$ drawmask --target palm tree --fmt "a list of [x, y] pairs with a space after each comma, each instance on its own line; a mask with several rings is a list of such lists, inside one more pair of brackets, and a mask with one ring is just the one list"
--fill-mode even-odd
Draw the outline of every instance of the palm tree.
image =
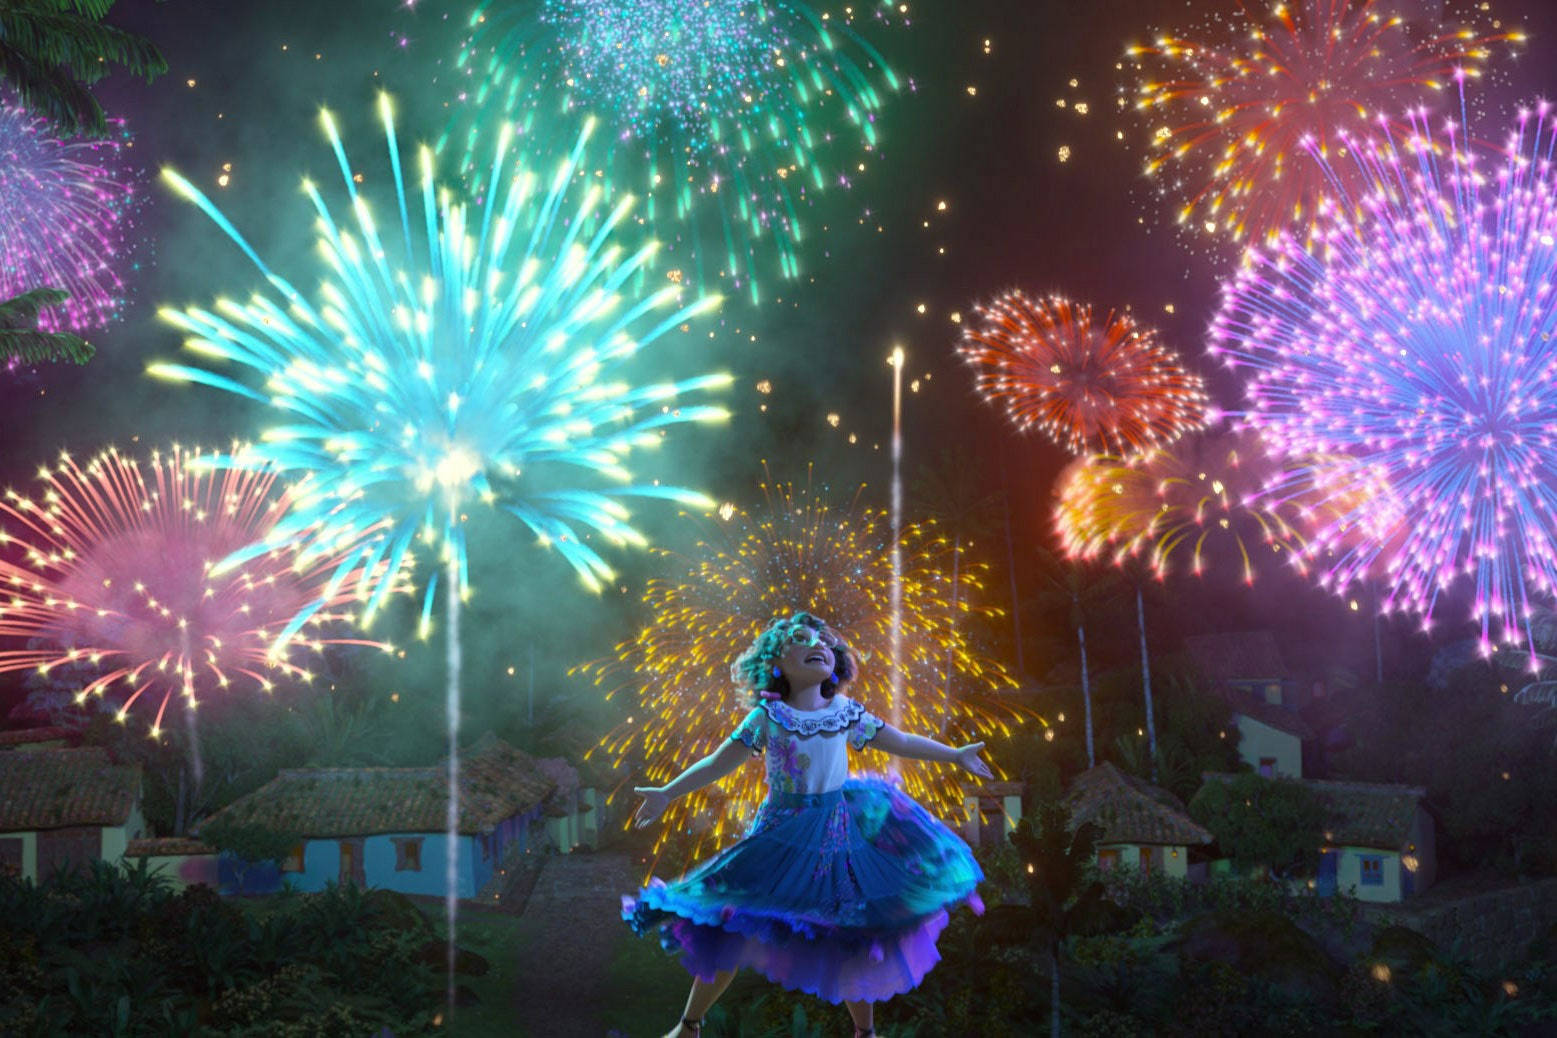
[[1121, 560], [1119, 568], [1128, 588], [1133, 591], [1135, 601], [1141, 662], [1145, 718], [1145, 728], [1147, 733], [1151, 780], [1155, 783], [1158, 778], [1158, 752], [1150, 664], [1147, 642], [1144, 609], [1144, 589], [1155, 576], [1148, 564], [1138, 556], [1132, 555]]
[[[951, 591], [948, 618], [948, 633], [954, 632], [962, 604], [960, 598], [960, 557], [966, 545], [985, 532], [991, 519], [996, 496], [985, 491], [976, 461], [943, 449], [921, 471], [910, 490], [911, 510], [915, 516], [934, 520], [952, 539], [953, 550]], [[943, 706], [940, 733], [945, 738], [950, 715], [951, 690], [954, 656], [949, 638], [943, 673]]]
[[115, 0], [0, 0], [0, 76], [26, 107], [54, 123], [62, 133], [102, 136], [109, 130], [105, 113], [88, 87], [116, 68], [150, 81], [167, 70], [167, 62], [152, 42], [138, 35], [101, 23]]
[[1025, 817], [1009, 837], [1026, 867], [1030, 905], [1005, 908], [1031, 940], [1048, 953], [1051, 977], [1051, 1038], [1060, 1037], [1060, 963], [1065, 942], [1073, 934], [1097, 928], [1098, 918], [1106, 911], [1104, 887], [1087, 873], [1101, 830], [1089, 821], [1070, 831], [1070, 812], [1063, 804], [1052, 800], [1040, 804], [1036, 811], [1037, 825]]
[[1108, 582], [1097, 580], [1084, 562], [1062, 558], [1049, 550], [1040, 548], [1038, 553], [1041, 584], [1040, 601], [1050, 606], [1060, 606], [1067, 609], [1069, 622], [1076, 630], [1080, 657], [1080, 671], [1084, 713], [1085, 739], [1088, 767], [1095, 766], [1094, 735], [1085, 632], [1086, 607], [1092, 604], [1095, 597], [1106, 590]]
[[29, 365], [57, 361], [68, 361], [78, 364], [86, 363], [94, 353], [93, 347], [81, 337], [65, 331], [44, 331], [37, 327], [39, 312], [43, 307], [62, 304], [69, 295], [58, 289], [42, 288], [32, 290], [14, 298], [0, 303], [0, 363], [13, 362]]

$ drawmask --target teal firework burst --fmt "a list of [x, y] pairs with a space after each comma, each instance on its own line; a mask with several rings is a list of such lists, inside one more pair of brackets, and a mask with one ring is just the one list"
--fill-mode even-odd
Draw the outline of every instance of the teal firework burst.
[[[484, 0], [471, 18], [471, 38], [458, 63], [470, 85], [463, 94], [475, 128], [489, 114], [546, 120], [559, 110], [587, 109], [606, 122], [612, 143], [602, 159], [610, 181], [634, 184], [648, 199], [644, 218], [684, 244], [700, 284], [716, 275], [744, 285], [755, 302], [759, 298], [758, 275], [799, 276], [803, 213], [820, 191], [849, 185], [875, 158], [878, 112], [902, 83], [880, 54], [854, 27], [860, 22], [886, 23], [892, 7], [867, 4], [833, 15], [790, 0]], [[446, 141], [470, 157], [472, 138]]]
[[[153, 364], [153, 375], [210, 386], [267, 404], [286, 416], [245, 453], [218, 458], [216, 464], [244, 467], [263, 463], [298, 481], [294, 507], [264, 541], [227, 559], [230, 566], [284, 543], [304, 542], [305, 551], [346, 553], [334, 579], [364, 581], [368, 619], [407, 570], [418, 541], [440, 554], [446, 578], [463, 597], [470, 576], [462, 512], [482, 503], [514, 514], [595, 589], [613, 573], [584, 535], [593, 534], [614, 545], [642, 544], [624, 501], [657, 497], [700, 508], [713, 503], [694, 491], [634, 481], [625, 464], [633, 449], [657, 446], [669, 425], [727, 417], [718, 406], [682, 406], [681, 395], [728, 385], [723, 373], [635, 386], [633, 356], [718, 303], [717, 297], [690, 298], [675, 284], [639, 296], [633, 289], [656, 246], [629, 244], [631, 199], [613, 198], [577, 170], [590, 130], [587, 126], [548, 180], [527, 170], [506, 130], [492, 155], [485, 201], [470, 206], [437, 185], [432, 154], [421, 149], [419, 190], [407, 188], [388, 98], [381, 101], [398, 216], [398, 233], [382, 238], [329, 114], [321, 116], [349, 196], [349, 218], [339, 220], [316, 186], [303, 184], [315, 212], [325, 277], [314, 302], [274, 271], [207, 197], [174, 171], [164, 177], [208, 215], [252, 260], [271, 286], [245, 305], [221, 299], [214, 309], [163, 310], [195, 353], [246, 371], [253, 378], [185, 364]], [[427, 580], [421, 613], [425, 627], [437, 589], [437, 571]]]

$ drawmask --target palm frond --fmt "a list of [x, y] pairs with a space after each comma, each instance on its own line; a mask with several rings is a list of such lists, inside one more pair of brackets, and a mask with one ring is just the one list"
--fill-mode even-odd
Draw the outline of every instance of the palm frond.
[[87, 341], [72, 333], [43, 331], [36, 327], [39, 312], [44, 307], [63, 303], [69, 297], [65, 291], [41, 287], [0, 303], [0, 360], [15, 360], [27, 365], [60, 361], [85, 364], [96, 351]]
[[8, 84], [24, 107], [51, 122], [63, 133], [100, 136], [107, 132], [106, 114], [85, 85], [64, 67], [43, 65], [4, 42], [0, 42], [0, 79]]
[[26, 365], [64, 361], [80, 364], [86, 363], [96, 352], [89, 342], [69, 332], [47, 332], [35, 329], [0, 329], [0, 359], [17, 361]]
[[146, 38], [73, 13], [6, 6], [0, 8], [0, 41], [45, 65], [68, 66], [84, 81], [92, 82], [118, 67], [129, 73], [149, 80], [167, 70], [166, 62], [157, 47]]

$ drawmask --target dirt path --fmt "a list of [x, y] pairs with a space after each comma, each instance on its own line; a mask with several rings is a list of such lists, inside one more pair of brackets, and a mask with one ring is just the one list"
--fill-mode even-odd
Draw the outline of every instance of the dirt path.
[[513, 999], [517, 1018], [528, 1038], [603, 1038], [607, 1030], [595, 1011], [606, 994], [606, 970], [614, 947], [625, 931], [620, 916], [620, 895], [636, 890], [639, 873], [625, 852], [607, 851], [547, 857], [520, 916], [518, 981]]

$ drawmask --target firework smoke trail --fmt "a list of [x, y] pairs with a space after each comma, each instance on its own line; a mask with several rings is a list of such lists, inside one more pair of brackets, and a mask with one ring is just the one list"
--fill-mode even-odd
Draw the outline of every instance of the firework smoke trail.
[[[696, 268], [688, 280], [699, 285], [724, 276], [759, 300], [759, 281], [773, 266], [784, 280], [800, 276], [800, 246], [807, 236], [800, 215], [818, 193], [850, 185], [878, 156], [877, 114], [902, 84], [880, 54], [853, 28], [857, 22], [907, 21], [897, 6], [876, 3], [825, 15], [795, 0], [721, 0], [715, 3], [685, 3], [680, 0], [544, 0], [539, 4], [485, 0], [471, 17], [472, 38], [460, 56], [460, 67], [472, 83], [461, 97], [473, 113], [497, 112], [530, 125], [545, 123], [558, 110], [590, 110], [608, 121], [612, 148], [603, 158], [610, 183], [631, 184], [647, 197], [644, 218], [664, 236], [681, 240]], [[468, 141], [448, 142], [469, 152]]]
[[[164, 310], [162, 315], [188, 335], [187, 347], [259, 374], [263, 391], [203, 367], [153, 364], [153, 375], [214, 387], [268, 404], [289, 417], [243, 454], [222, 459], [239, 468], [261, 461], [308, 480], [289, 517], [249, 552], [297, 542], [306, 558], [323, 546], [351, 548], [336, 575], [363, 588], [369, 619], [380, 606], [390, 577], [409, 572], [414, 540], [441, 554], [445, 565], [428, 576], [422, 602], [422, 630], [427, 632], [441, 575], [448, 598], [450, 777], [457, 777], [459, 674], [456, 613], [470, 586], [463, 510], [484, 504], [512, 514], [567, 561], [588, 587], [597, 591], [614, 573], [584, 535], [592, 532], [611, 545], [643, 545], [622, 500], [649, 497], [709, 509], [709, 498], [677, 487], [634, 483], [624, 463], [631, 450], [657, 447], [670, 425], [725, 419], [722, 408], [680, 404], [682, 395], [728, 386], [727, 374], [634, 386], [634, 355], [718, 304], [712, 296], [685, 301], [674, 283], [639, 296], [628, 290], [655, 255], [653, 243], [628, 247], [630, 198], [605, 206], [605, 190], [579, 175], [591, 122], [547, 179], [513, 161], [514, 131], [506, 126], [493, 151], [484, 199], [470, 208], [437, 186], [431, 150], [420, 150], [420, 221], [413, 220], [388, 98], [380, 104], [399, 219], [399, 250], [383, 241], [328, 112], [321, 117], [350, 200], [351, 220], [339, 223], [316, 186], [304, 183], [317, 219], [328, 274], [316, 306], [267, 265], [222, 213], [181, 175], [167, 171], [168, 182], [202, 209], [255, 263], [281, 301], [260, 294], [247, 306], [221, 301], [215, 309]], [[457, 841], [457, 790], [450, 788], [450, 843]], [[454, 889], [449, 890], [449, 941], [454, 946]]]
[[1022, 431], [1035, 429], [1077, 455], [1090, 449], [1125, 456], [1167, 445], [1184, 434], [1204, 427], [1211, 417], [1202, 379], [1185, 370], [1178, 358], [1158, 341], [1155, 331], [1137, 325], [1127, 313], [1110, 313], [1104, 321], [1094, 323], [1092, 308], [1055, 296], [1035, 300], [1018, 290], [1011, 290], [977, 310], [975, 320], [966, 327], [957, 351], [976, 373], [976, 388], [986, 401], [1002, 404], [1010, 420]]
[[[892, 539], [890, 608], [892, 623], [890, 648], [892, 681], [891, 722], [895, 727], [901, 727], [903, 690], [902, 671], [902, 585], [903, 577], [902, 532], [903, 492], [901, 469], [902, 463], [902, 373], [905, 357], [902, 347], [895, 347], [890, 360], [893, 371], [893, 428], [891, 446], [892, 461], [891, 508]], [[896, 757], [892, 767], [896, 774]]]
[[126, 691], [117, 715], [122, 722], [142, 699], [157, 704], [150, 732], [159, 737], [170, 700], [178, 694], [192, 711], [198, 694], [229, 694], [236, 683], [270, 691], [276, 678], [308, 679], [308, 671], [290, 659], [296, 649], [320, 650], [326, 644], [378, 645], [370, 641], [297, 633], [292, 622], [307, 610], [312, 628], [350, 619], [362, 604], [333, 578], [339, 559], [324, 551], [304, 560], [296, 550], [280, 545], [224, 569], [216, 564], [236, 551], [264, 540], [289, 511], [290, 494], [280, 492], [274, 469], [216, 471], [197, 462], [200, 453], [174, 448], [143, 463], [110, 449], [81, 465], [67, 454], [39, 474], [45, 489], [36, 499], [9, 490], [0, 504], [0, 638], [41, 646], [0, 651], [0, 673], [71, 666], [88, 668], [92, 675], [77, 695], [78, 704], [121, 687]]
[[101, 327], [118, 317], [126, 294], [120, 271], [128, 257], [131, 222], [140, 197], [126, 161], [122, 124], [114, 123], [121, 136], [108, 139], [60, 139], [46, 121], [13, 104], [0, 103], [0, 299], [10, 299], [37, 288], [54, 288], [70, 294], [66, 303], [40, 311], [39, 326], [42, 330], [83, 332]]
[[1166, 36], [1127, 52], [1139, 75], [1134, 102], [1151, 154], [1145, 169], [1163, 195], [1183, 196], [1177, 215], [1179, 224], [1194, 231], [1261, 243], [1290, 228], [1297, 235], [1337, 187], [1355, 196], [1366, 182], [1343, 163], [1327, 173], [1306, 158], [1310, 140], [1324, 154], [1339, 154], [1349, 140], [1373, 135], [1378, 117], [1395, 115], [1436, 96], [1460, 78], [1480, 76], [1496, 45], [1523, 43], [1523, 33], [1417, 24], [1400, 15], [1401, 5], [1374, 0], [1299, 0], [1271, 5], [1269, 18], [1250, 13], [1251, 3], [1240, 1], [1241, 15], [1228, 24], [1217, 14], [1191, 38]]
[[[632, 760], [650, 783], [664, 784], [691, 760], [718, 749], [750, 706], [750, 692], [732, 685], [729, 666], [771, 619], [804, 608], [827, 620], [864, 659], [860, 676], [846, 692], [868, 705], [887, 701], [897, 679], [906, 690], [900, 701], [906, 731], [948, 731], [953, 741], [1010, 735], [1029, 723], [1048, 723], [999, 694], [1016, 686], [1002, 664], [978, 651], [973, 620], [998, 616], [998, 610], [980, 604], [985, 567], [962, 555], [956, 618], [948, 616], [951, 574], [959, 550], [931, 523], [908, 523], [901, 530], [902, 675], [895, 675], [885, 651], [893, 633], [891, 516], [857, 503], [838, 508], [808, 489], [764, 485], [765, 506], [748, 513], [727, 503], [690, 556], [665, 554], [665, 574], [651, 581], [642, 596], [647, 623], [618, 647], [615, 659], [587, 667], [613, 696], [630, 696], [629, 718], [591, 751], [617, 764]], [[656, 863], [674, 834], [690, 834], [698, 858], [738, 833], [762, 798], [765, 784], [759, 768], [742, 768], [725, 781], [672, 802], [653, 851]], [[904, 762], [901, 775], [906, 790], [946, 818], [962, 817], [964, 786], [958, 775], [932, 765]], [[955, 675], [949, 696], [942, 690], [949, 659]]]
[[[1409, 136], [1373, 147], [1349, 141], [1349, 158], [1374, 187], [1323, 209], [1312, 249], [1287, 238], [1252, 254], [1244, 269], [1224, 285], [1222, 307], [1212, 326], [1212, 350], [1249, 374], [1247, 421], [1279, 452], [1335, 455], [1333, 486], [1350, 497], [1337, 519], [1316, 531], [1306, 552], [1325, 585], [1341, 591], [1354, 582], [1378, 579], [1385, 589], [1384, 608], [1410, 610], [1429, 624], [1440, 596], [1462, 577], [1470, 577], [1483, 644], [1530, 642], [1525, 625], [1538, 597], [1550, 596], [1557, 573], [1557, 433], [1557, 355], [1551, 344], [1557, 313], [1550, 289], [1557, 271], [1557, 185], [1552, 164], [1557, 137], [1547, 105], [1522, 113], [1494, 170], [1452, 122], [1436, 135], [1418, 112]], [[1392, 515], [1379, 515], [1364, 488], [1373, 481], [1390, 487]]]

